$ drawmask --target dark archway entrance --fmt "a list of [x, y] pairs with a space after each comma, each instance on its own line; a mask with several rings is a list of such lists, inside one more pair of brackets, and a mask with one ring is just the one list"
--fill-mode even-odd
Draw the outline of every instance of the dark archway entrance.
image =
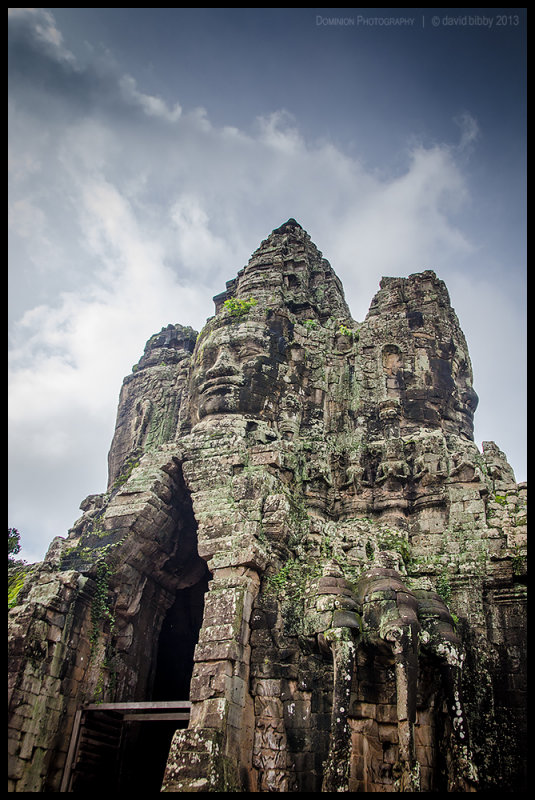
[[[139, 589], [138, 609], [133, 629], [133, 636], [123, 659], [126, 690], [117, 695], [118, 702], [83, 706], [78, 710], [61, 791], [84, 791], [108, 789], [118, 791], [159, 792], [172, 737], [176, 730], [187, 727], [189, 718], [189, 690], [194, 661], [194, 652], [203, 620], [204, 598], [211, 575], [206, 564], [197, 553], [197, 527], [190, 494], [185, 484], [180, 465], [174, 460], [164, 470], [175, 479], [171, 497], [163, 495], [167, 516], [174, 521], [174, 529], [167, 532], [165, 527], [156, 527], [140, 540], [136, 559], [126, 564], [124, 579], [129, 586], [136, 571]], [[118, 569], [115, 580], [120, 586], [122, 572]], [[154, 552], [154, 542], [161, 544], [161, 551]], [[139, 566], [133, 574], [132, 562]]]
[[61, 791], [72, 792], [109, 789], [114, 791], [159, 792], [172, 738], [176, 730], [187, 727], [189, 718], [189, 686], [193, 669], [194, 650], [202, 623], [205, 594], [210, 576], [207, 570], [205, 577], [194, 585], [177, 591], [175, 601], [168, 611], [160, 632], [152, 693], [152, 697], [143, 702], [94, 704], [83, 707], [78, 713]]
[[143, 756], [146, 760], [132, 767], [133, 748], [130, 741], [132, 734], [140, 725], [146, 729], [150, 726], [174, 732], [178, 727], [186, 727], [189, 719], [189, 701], [155, 703], [151, 702], [114, 703], [89, 704], [79, 709], [76, 716], [60, 792], [121, 791], [129, 785], [139, 787], [159, 791], [156, 772], [150, 759], [152, 754], [150, 748]]
[[174, 603], [168, 611], [163, 623], [159, 639], [152, 695], [152, 700], [187, 700], [189, 696], [189, 688], [192, 674], [194, 651], [198, 639], [203, 617], [204, 605], [204, 595], [208, 588], [209, 575], [207, 571], [206, 576], [194, 585], [177, 591]]
[[[188, 701], [189, 689], [193, 668], [194, 649], [198, 639], [203, 617], [205, 592], [208, 588], [209, 575], [208, 570], [206, 576], [194, 585], [177, 591], [175, 601], [167, 613], [160, 633], [151, 701], [158, 702]], [[187, 727], [187, 720], [181, 721], [160, 719], [154, 721], [150, 719], [140, 720], [132, 718], [124, 730], [121, 763], [121, 780], [118, 788], [122, 791], [134, 791], [159, 792], [173, 734], [177, 729]]]

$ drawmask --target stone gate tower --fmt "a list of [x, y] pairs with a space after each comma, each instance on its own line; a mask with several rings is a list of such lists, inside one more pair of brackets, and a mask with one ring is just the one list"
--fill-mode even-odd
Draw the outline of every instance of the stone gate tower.
[[271, 233], [215, 301], [215, 314], [199, 334], [177, 323], [154, 335], [121, 390], [106, 493], [83, 500], [82, 515], [65, 538], [54, 539], [44, 561], [32, 570], [10, 613], [10, 778], [12, 791], [81, 791], [102, 788], [174, 792], [213, 791], [521, 791], [524, 785], [526, 729], [526, 548], [525, 485], [517, 483], [504, 455], [492, 441], [480, 451], [473, 440], [473, 417], [477, 403], [467, 345], [443, 282], [430, 270], [400, 278], [384, 278], [363, 323], [352, 320], [339, 279], [302, 227], [291, 219]]

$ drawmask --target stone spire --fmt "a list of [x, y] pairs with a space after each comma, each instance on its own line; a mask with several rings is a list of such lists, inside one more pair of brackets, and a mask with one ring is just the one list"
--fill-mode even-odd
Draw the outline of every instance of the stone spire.
[[179, 414], [188, 373], [189, 362], [198, 334], [193, 328], [170, 324], [151, 337], [147, 343], [142, 357], [124, 380], [119, 399], [115, 430], [108, 457], [108, 490], [112, 490], [116, 482], [121, 479], [121, 472], [126, 465], [136, 463], [143, 452], [157, 447], [175, 438], [178, 424]]
[[445, 285], [431, 269], [402, 278], [383, 278], [379, 290], [373, 299], [365, 322], [360, 329], [361, 356], [360, 361], [363, 376], [375, 374], [377, 383], [369, 398], [370, 402], [379, 407], [380, 418], [407, 434], [424, 429], [432, 430], [440, 428], [446, 432], [473, 439], [473, 416], [478, 403], [478, 397], [472, 386], [472, 369], [466, 341], [453, 308]]
[[293, 219], [289, 219], [286, 223], [275, 229], [253, 254], [248, 263], [238, 274], [237, 278], [228, 282], [226, 291], [215, 297], [216, 311], [220, 310], [222, 303], [232, 297], [243, 299], [252, 297], [272, 308], [285, 306], [300, 319], [315, 319], [324, 321], [331, 317], [343, 319], [351, 316], [345, 300], [342, 285], [331, 266], [311, 240], [307, 232]]

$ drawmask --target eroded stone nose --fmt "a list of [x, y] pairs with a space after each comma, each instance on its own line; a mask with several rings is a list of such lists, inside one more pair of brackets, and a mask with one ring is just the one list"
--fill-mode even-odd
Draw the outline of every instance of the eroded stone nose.
[[222, 350], [218, 355], [215, 362], [206, 372], [206, 377], [210, 379], [219, 377], [234, 376], [239, 374], [239, 368], [227, 350]]

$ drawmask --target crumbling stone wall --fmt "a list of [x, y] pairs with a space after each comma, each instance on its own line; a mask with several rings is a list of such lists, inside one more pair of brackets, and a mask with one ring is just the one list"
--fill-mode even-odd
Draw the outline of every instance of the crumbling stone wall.
[[196, 553], [196, 536], [179, 465], [169, 453], [165, 461], [159, 458], [157, 467], [147, 454], [136, 470], [136, 476], [107, 496], [92, 496], [84, 502], [85, 512], [66, 539], [56, 538], [31, 583], [24, 587], [10, 616], [10, 728], [14, 756], [10, 774], [15, 791], [59, 791], [75, 712], [84, 703], [143, 700], [150, 697], [155, 668], [159, 631], [178, 590], [206, 579], [206, 564]]
[[[58, 791], [75, 709], [90, 698], [118, 701], [149, 699], [154, 688], [159, 633], [179, 591], [189, 586], [207, 587], [189, 689], [191, 716], [188, 728], [174, 734], [161, 791], [442, 791], [521, 790], [526, 761], [525, 652], [526, 540], [525, 485], [518, 485], [503, 453], [490, 441], [480, 451], [473, 440], [473, 415], [477, 405], [467, 346], [443, 282], [431, 271], [383, 280], [363, 323], [352, 320], [339, 279], [299, 224], [292, 219], [271, 233], [215, 302], [216, 312], [200, 334], [171, 324], [149, 340], [143, 357], [123, 386], [110, 454], [108, 491], [83, 502], [83, 514], [65, 539], [56, 539], [11, 611], [12, 675], [12, 791]], [[48, 725], [38, 723], [45, 708]]]

